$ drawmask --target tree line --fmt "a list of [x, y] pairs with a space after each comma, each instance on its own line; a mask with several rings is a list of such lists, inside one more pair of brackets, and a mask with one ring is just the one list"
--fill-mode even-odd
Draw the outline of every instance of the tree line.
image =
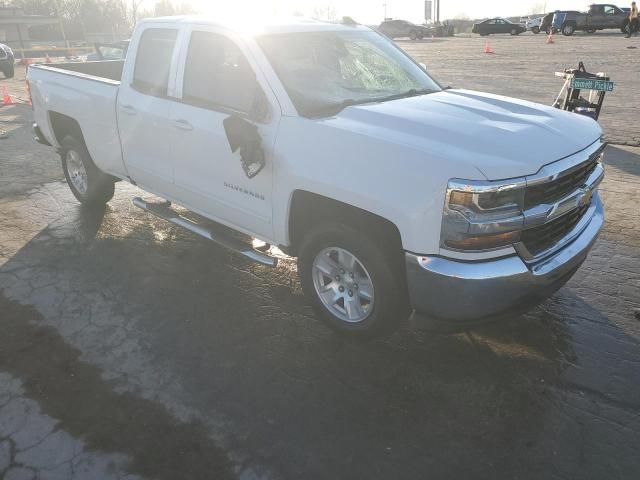
[[[14, 0], [4, 3], [4, 6], [22, 8], [27, 15], [43, 15], [60, 17], [68, 39], [84, 39], [87, 32], [94, 33], [107, 33], [128, 35], [137, 21], [142, 18], [149, 17], [197, 13], [189, 4], [168, 0], [156, 0], [150, 8], [146, 6], [148, 2], [143, 4], [143, 0]], [[36, 26], [30, 29], [31, 38], [46, 40], [60, 37], [59, 27], [52, 25]]]

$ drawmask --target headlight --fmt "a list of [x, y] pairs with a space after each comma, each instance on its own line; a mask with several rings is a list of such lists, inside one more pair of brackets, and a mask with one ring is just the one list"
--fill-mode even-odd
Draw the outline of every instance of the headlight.
[[484, 182], [453, 180], [449, 182], [444, 208], [441, 235], [441, 247], [446, 249], [469, 252], [475, 252], [495, 250], [511, 245], [519, 240], [524, 220], [523, 216], [525, 181], [520, 179], [507, 182]]

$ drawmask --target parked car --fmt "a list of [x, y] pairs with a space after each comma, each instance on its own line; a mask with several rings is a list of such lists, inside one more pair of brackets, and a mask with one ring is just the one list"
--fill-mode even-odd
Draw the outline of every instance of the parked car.
[[[208, 20], [183, 17], [144, 20], [136, 26], [126, 60], [30, 66], [27, 76], [34, 111], [36, 139], [60, 151], [63, 172], [75, 197], [83, 204], [104, 204], [114, 196], [114, 181], [124, 180], [169, 201], [160, 204], [134, 197], [133, 204], [262, 265], [275, 266], [277, 260], [268, 248], [253, 248], [254, 237], [297, 258], [301, 287], [325, 324], [345, 334], [362, 337], [385, 334], [401, 326], [412, 311], [416, 323], [456, 328], [525, 310], [562, 286], [584, 261], [603, 223], [603, 208], [596, 188], [603, 177], [601, 128], [590, 118], [522, 100], [460, 89], [443, 89], [426, 71], [389, 39], [363, 26], [301, 22], [265, 26], [253, 34]], [[191, 211], [186, 217], [171, 207], [173, 202]]]
[[410, 38], [411, 40], [422, 39], [426, 36], [431, 36], [431, 30], [424, 26], [414, 24], [405, 20], [386, 20], [380, 24], [377, 30], [391, 39], [406, 37]]
[[0, 43], [0, 70], [4, 74], [5, 78], [12, 78], [14, 75], [14, 62], [15, 64], [14, 54], [12, 50], [9, 46]]
[[88, 55], [87, 57], [87, 61], [107, 60], [119, 60], [125, 58], [130, 40], [125, 40], [113, 43], [95, 43], [95, 52]]
[[557, 11], [550, 12], [544, 15], [541, 22], [540, 26], [540, 30], [548, 34], [552, 32], [557, 34], [558, 30], [553, 27], [553, 21], [555, 13], [565, 13], [570, 14], [568, 13], [576, 14], [580, 12], [576, 11], [555, 10]]
[[629, 21], [628, 14], [618, 7], [611, 4], [591, 4], [587, 13], [569, 12], [561, 22], [560, 29], [563, 35], [570, 36], [576, 31], [585, 31], [589, 33], [594, 33], [598, 30], [609, 29], [618, 29], [625, 32]]
[[474, 24], [472, 28], [472, 33], [480, 34], [482, 36], [493, 34], [505, 34], [518, 35], [526, 31], [525, 27], [521, 25], [513, 23], [503, 18], [492, 18], [479, 23]]
[[535, 17], [537, 18], [532, 18], [526, 21], [525, 25], [524, 25], [527, 30], [530, 31], [535, 34], [539, 34], [541, 30], [540, 28], [542, 21], [542, 17]]

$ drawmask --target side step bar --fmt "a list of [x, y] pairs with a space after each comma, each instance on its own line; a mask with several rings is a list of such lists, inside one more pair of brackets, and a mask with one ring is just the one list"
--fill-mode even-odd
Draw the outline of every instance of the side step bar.
[[238, 253], [248, 259], [263, 265], [273, 267], [277, 267], [277, 259], [254, 249], [252, 246], [230, 236], [225, 235], [218, 232], [214, 232], [180, 215], [169, 207], [169, 202], [159, 203], [155, 203], [147, 202], [139, 197], [134, 197], [132, 201], [134, 205], [175, 225], [179, 226], [231, 250]]

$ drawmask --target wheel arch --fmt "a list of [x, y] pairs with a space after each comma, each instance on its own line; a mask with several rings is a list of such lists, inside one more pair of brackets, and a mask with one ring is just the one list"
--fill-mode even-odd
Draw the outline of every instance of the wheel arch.
[[77, 120], [72, 117], [66, 115], [55, 111], [49, 111], [48, 113], [51, 129], [54, 135], [57, 144], [61, 145], [62, 141], [67, 135], [71, 135], [86, 146], [81, 127]]
[[303, 190], [295, 190], [291, 197], [288, 216], [288, 235], [289, 243], [288, 250], [291, 255], [297, 255], [299, 247], [306, 233], [316, 225], [326, 222], [348, 222], [354, 225], [365, 234], [374, 234], [385, 241], [391, 249], [402, 253], [402, 241], [399, 229], [394, 223], [383, 217], [371, 212], [322, 195]]

